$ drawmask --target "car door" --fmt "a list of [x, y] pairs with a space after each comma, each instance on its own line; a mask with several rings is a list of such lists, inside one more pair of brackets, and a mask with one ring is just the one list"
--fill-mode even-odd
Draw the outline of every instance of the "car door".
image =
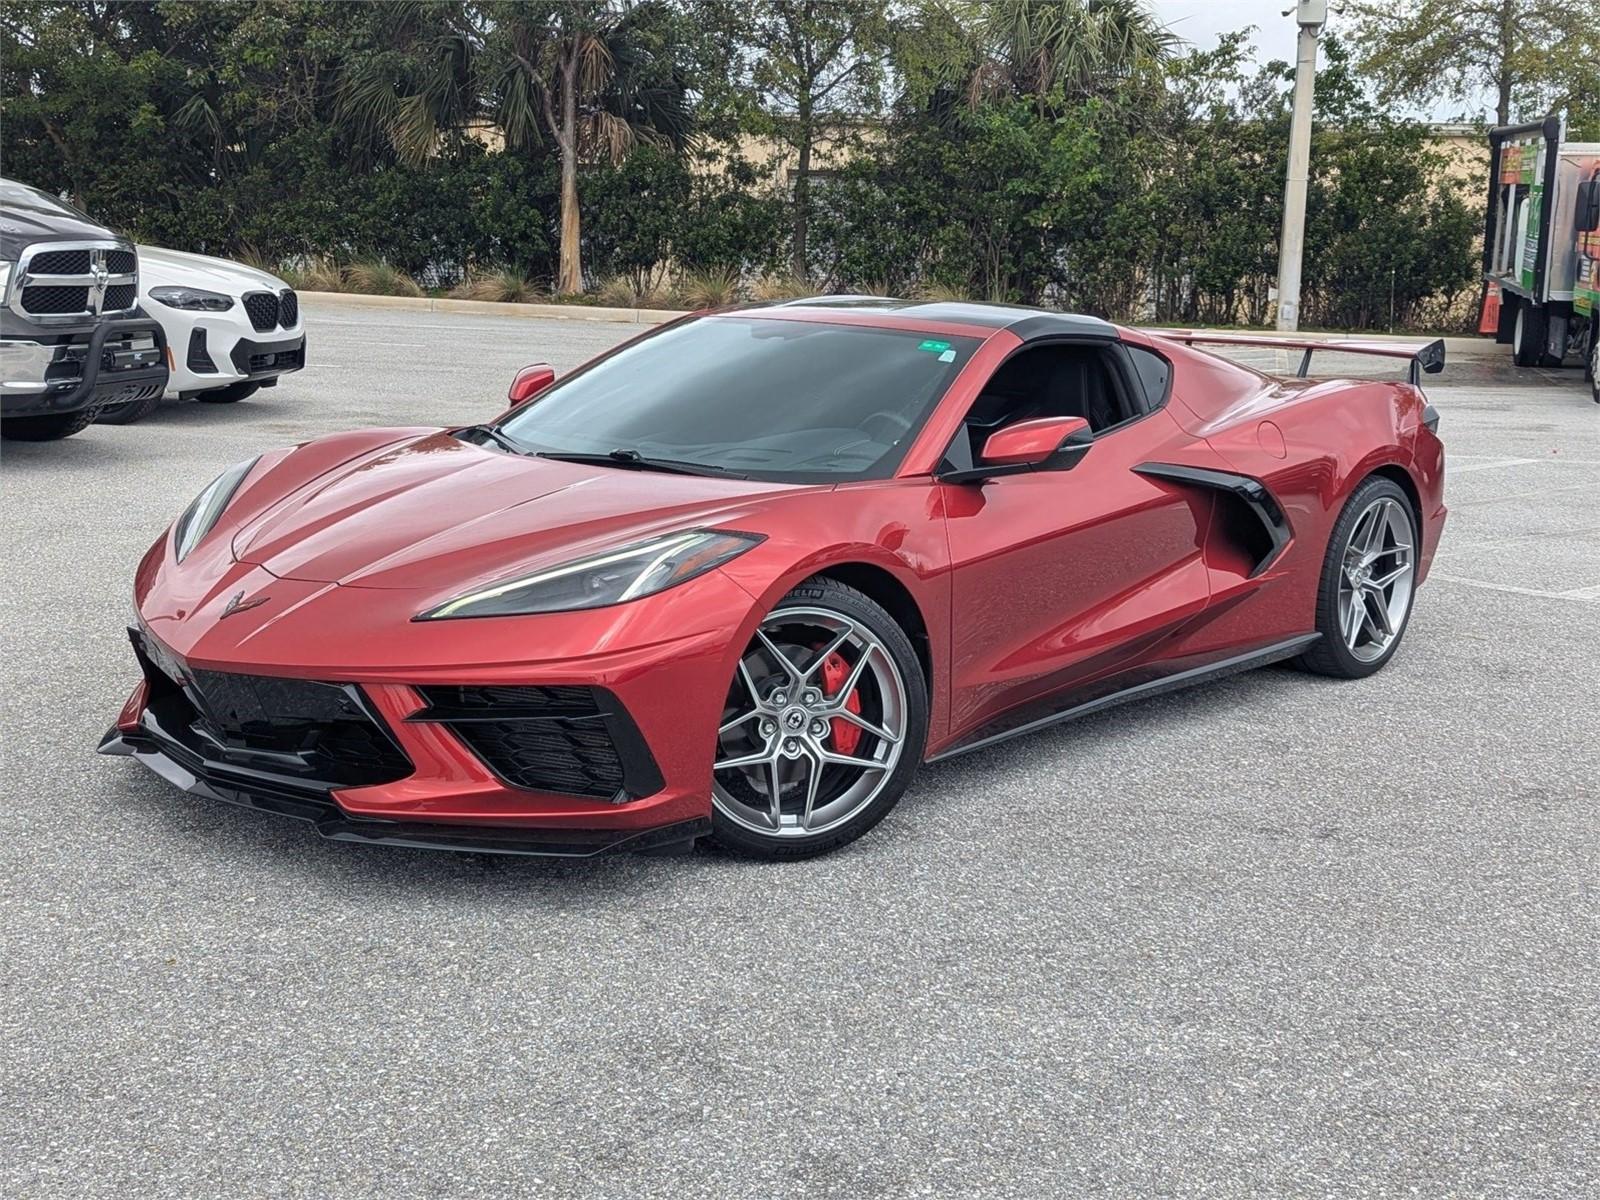
[[1173, 488], [1133, 470], [1142, 463], [1190, 459], [1194, 442], [1161, 407], [1097, 433], [1093, 445], [1074, 469], [1009, 475], [979, 483], [942, 483], [952, 572], [950, 735], [954, 739], [984, 726], [1004, 711], [1161, 658], [1174, 633], [1204, 608], [1210, 595], [1203, 552], [1212, 501], [1201, 491]]

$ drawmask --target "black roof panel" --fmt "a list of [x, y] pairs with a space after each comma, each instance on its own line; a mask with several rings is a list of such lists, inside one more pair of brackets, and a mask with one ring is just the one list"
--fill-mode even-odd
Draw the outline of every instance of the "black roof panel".
[[866, 314], [890, 312], [903, 316], [937, 322], [968, 324], [998, 330], [1008, 330], [1025, 339], [1043, 336], [1075, 336], [1111, 340], [1117, 337], [1116, 328], [1099, 318], [1019, 305], [966, 301], [923, 301], [864, 295], [834, 295], [784, 301], [767, 307], [844, 310]]

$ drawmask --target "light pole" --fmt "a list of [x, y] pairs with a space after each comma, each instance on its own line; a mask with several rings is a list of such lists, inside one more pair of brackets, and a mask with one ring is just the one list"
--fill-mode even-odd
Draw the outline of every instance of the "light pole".
[[1295, 16], [1299, 27], [1295, 81], [1279, 264], [1277, 330], [1293, 332], [1298, 328], [1300, 292], [1318, 33], [1327, 16], [1327, 0], [1298, 0]]

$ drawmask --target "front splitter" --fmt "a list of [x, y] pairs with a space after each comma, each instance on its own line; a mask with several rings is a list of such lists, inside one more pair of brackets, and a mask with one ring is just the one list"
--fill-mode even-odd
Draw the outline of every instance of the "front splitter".
[[642, 831], [610, 830], [530, 829], [389, 821], [350, 817], [325, 792], [255, 783], [243, 788], [214, 777], [203, 777], [165, 753], [158, 741], [144, 732], [111, 728], [98, 746], [99, 753], [131, 757], [184, 792], [216, 801], [309, 823], [320, 836], [337, 841], [463, 852], [571, 858], [588, 858], [619, 852], [661, 852], [688, 846], [713, 830], [709, 818], [698, 818]]

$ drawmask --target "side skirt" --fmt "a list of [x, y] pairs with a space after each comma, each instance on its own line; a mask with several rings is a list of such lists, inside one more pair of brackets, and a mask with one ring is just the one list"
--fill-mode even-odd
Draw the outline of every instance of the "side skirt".
[[1204, 666], [1194, 668], [1121, 689], [1088, 701], [1072, 704], [1059, 710], [946, 749], [926, 761], [936, 763], [1054, 725], [1089, 715], [1126, 703], [1149, 698], [1289, 659], [1298, 656], [1322, 636], [1318, 633], [1312, 633]]

